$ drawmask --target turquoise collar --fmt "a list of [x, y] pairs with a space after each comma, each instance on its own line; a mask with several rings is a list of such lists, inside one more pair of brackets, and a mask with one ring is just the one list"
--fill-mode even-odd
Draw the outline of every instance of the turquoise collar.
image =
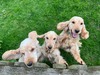
[[68, 33], [66, 34], [68, 34], [72, 33], [69, 31], [69, 27], [66, 32]]

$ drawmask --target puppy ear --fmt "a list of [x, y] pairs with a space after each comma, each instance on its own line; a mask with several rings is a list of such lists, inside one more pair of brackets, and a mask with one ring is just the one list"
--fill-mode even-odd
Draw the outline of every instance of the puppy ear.
[[57, 48], [57, 50], [60, 46], [59, 37], [59, 35], [56, 40], [56, 44], [55, 48]]
[[89, 33], [86, 29], [85, 24], [82, 29], [81, 34], [82, 39], [87, 39], [89, 37]]
[[62, 22], [58, 23], [57, 28], [58, 30], [62, 30], [66, 27], [68, 26], [69, 22], [70, 21], [65, 21], [67, 22]]
[[20, 50], [18, 49], [16, 50], [11, 50], [7, 51], [2, 55], [2, 59], [5, 60], [9, 60], [16, 59], [20, 58], [21, 54], [20, 55]]
[[37, 32], [35, 31], [33, 31], [29, 33], [28, 36], [28, 37], [32, 39], [36, 39], [37, 37]]
[[38, 38], [44, 38], [45, 36], [45, 34], [41, 34], [43, 35], [38, 35]]

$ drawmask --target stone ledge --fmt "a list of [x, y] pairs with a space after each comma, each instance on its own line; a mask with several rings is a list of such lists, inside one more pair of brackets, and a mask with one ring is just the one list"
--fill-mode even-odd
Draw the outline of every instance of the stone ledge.
[[0, 75], [100, 75], [100, 70], [95, 69], [97, 70], [93, 70], [87, 69], [87, 70], [73, 69], [60, 69], [46, 68], [38, 68], [40, 67], [30, 68], [21, 67], [11, 66], [0, 66]]
[[72, 65], [68, 67], [70, 68], [66, 69], [66, 65], [53, 64], [53, 68], [50, 68], [47, 64], [43, 63], [38, 63], [34, 64], [32, 68], [27, 68], [24, 63], [17, 62], [13, 63], [8, 62], [4, 61], [0, 61], [0, 75], [100, 75], [100, 66], [92, 66], [88, 67], [85, 65]]
[[[34, 63], [32, 67], [29, 68], [50, 68], [47, 64], [43, 63], [35, 63], [35, 65]], [[22, 62], [15, 62], [14, 65], [16, 67], [26, 67], [26, 65]]]
[[[22, 67], [26, 67], [26, 65], [22, 62], [17, 62], [13, 63], [6, 61], [0, 61], [0, 66], [9, 66]], [[39, 67], [46, 68], [50, 68], [47, 64], [43, 63], [37, 63], [33, 64], [33, 67], [38, 67], [41, 68]]]
[[0, 61], [0, 66], [13, 66], [15, 64], [7, 61], [6, 61]]
[[87, 65], [72, 65], [68, 67], [70, 68], [68, 69], [75, 69], [86, 70], [87, 69]]
[[[9, 66], [22, 67], [26, 67], [26, 65], [22, 62], [17, 62], [13, 63], [6, 61], [0, 61], [0, 66]], [[44, 63], [36, 63], [32, 65], [34, 66], [33, 67], [45, 68], [49, 68], [51, 67]], [[65, 64], [53, 64], [53, 68], [58, 68], [58, 69], [62, 68], [63, 69], [67, 68]]]
[[16, 62], [15, 61], [14, 66], [19, 67], [25, 67], [26, 65], [22, 62]]
[[[56, 69], [77, 69], [78, 71], [78, 69], [82, 70], [86, 70], [87, 68], [92, 69], [99, 69], [100, 71], [100, 66], [95, 66], [87, 67], [87, 65], [74, 65], [68, 66], [64, 64], [53, 64], [53, 68]], [[17, 62], [13, 63], [6, 61], [0, 61], [0, 66], [9, 66], [22, 67], [26, 67], [26, 65], [22, 62]], [[32, 65], [34, 66], [32, 67], [38, 67], [41, 68], [39, 67], [45, 68], [49, 68], [51, 67], [44, 63], [36, 63]]]
[[95, 70], [100, 70], [100, 66], [92, 66], [88, 67], [88, 69]]
[[64, 64], [53, 64], [53, 68], [58, 69], [56, 68], [60, 69], [64, 69], [68, 68], [68, 66]]

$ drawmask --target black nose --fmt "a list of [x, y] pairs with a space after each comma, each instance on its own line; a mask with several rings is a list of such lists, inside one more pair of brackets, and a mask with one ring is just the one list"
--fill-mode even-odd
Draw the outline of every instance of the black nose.
[[32, 66], [32, 62], [30, 62], [26, 65], [28, 66]]
[[75, 30], [76, 33], [80, 32], [78, 31], [80, 30]]
[[52, 46], [48, 46], [49, 49], [52, 49]]

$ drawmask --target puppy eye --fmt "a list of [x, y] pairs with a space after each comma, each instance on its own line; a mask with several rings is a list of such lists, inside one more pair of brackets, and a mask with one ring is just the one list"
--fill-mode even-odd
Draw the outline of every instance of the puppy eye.
[[76, 24], [74, 23], [76, 22], [72, 21], [73, 24]]
[[34, 48], [32, 48], [31, 51], [32, 53], [34, 50]]
[[47, 36], [46, 39], [49, 39]]
[[80, 24], [83, 25], [83, 23]]
[[53, 40], [56, 40], [56, 38], [53, 38]]
[[25, 53], [22, 53], [22, 55], [25, 55]]

